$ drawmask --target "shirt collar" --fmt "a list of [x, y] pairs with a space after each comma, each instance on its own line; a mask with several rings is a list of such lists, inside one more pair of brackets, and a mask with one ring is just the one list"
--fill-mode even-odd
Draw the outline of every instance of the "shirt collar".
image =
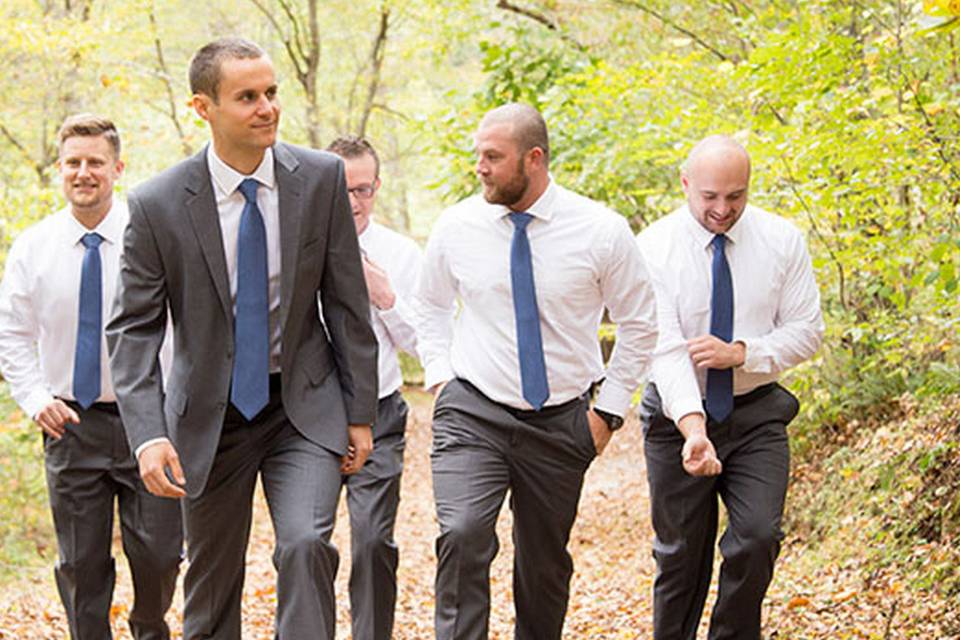
[[207, 161], [213, 184], [217, 192], [218, 200], [222, 198], [227, 197], [236, 192], [240, 184], [244, 179], [252, 177], [269, 189], [273, 189], [275, 185], [275, 172], [272, 147], [266, 149], [261, 162], [252, 174], [244, 175], [226, 164], [217, 154], [212, 144], [207, 146]]
[[68, 240], [71, 245], [78, 244], [87, 233], [97, 233], [106, 241], [111, 244], [120, 245], [122, 241], [122, 237], [126, 224], [126, 205], [114, 196], [111, 208], [106, 215], [94, 229], [89, 229], [79, 222], [68, 207], [62, 211], [68, 222]]
[[[557, 195], [557, 189], [551, 174], [546, 188], [539, 198], [524, 212], [545, 221], [551, 220], [554, 212], [554, 205]], [[493, 216], [498, 219], [506, 217], [512, 210], [504, 205], [491, 205]]]
[[375, 222], [371, 217], [366, 227], [358, 236], [358, 240], [362, 251], [366, 250], [365, 244], [373, 241], [379, 232], [379, 231]]
[[[690, 210], [688, 206], [685, 205], [687, 224], [699, 247], [707, 250], [716, 235], [702, 226]], [[751, 207], [747, 205], [741, 216], [733, 226], [724, 234], [730, 243], [734, 245], [738, 244], [742, 239], [745, 233], [751, 216], [750, 211]]]

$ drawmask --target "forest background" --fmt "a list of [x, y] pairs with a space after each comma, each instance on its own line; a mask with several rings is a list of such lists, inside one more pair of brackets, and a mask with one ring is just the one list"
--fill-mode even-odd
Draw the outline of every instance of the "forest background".
[[[380, 221], [423, 241], [440, 210], [475, 189], [470, 135], [483, 112], [505, 101], [525, 101], [541, 109], [550, 127], [554, 176], [560, 183], [612, 206], [638, 230], [682, 203], [677, 168], [694, 141], [711, 132], [731, 133], [747, 147], [753, 159], [751, 202], [789, 218], [805, 230], [820, 286], [828, 332], [819, 354], [786, 378], [804, 406], [791, 431], [794, 470], [787, 530], [811, 557], [856, 562], [865, 586], [887, 575], [893, 609], [900, 589], [928, 594], [938, 602], [960, 602], [960, 154], [960, 2], [716, 0], [680, 4], [655, 0], [206, 0], [3, 0], [0, 23], [0, 259], [20, 231], [63, 204], [56, 173], [55, 131], [66, 114], [89, 110], [111, 117], [121, 129], [127, 166], [121, 192], [204, 146], [206, 126], [187, 106], [186, 66], [196, 47], [216, 36], [241, 33], [266, 47], [279, 70], [283, 139], [320, 148], [341, 132], [366, 135], [381, 152], [384, 186], [377, 205]], [[49, 563], [53, 549], [38, 437], [4, 392], [0, 414], [0, 585], [24, 568]]]

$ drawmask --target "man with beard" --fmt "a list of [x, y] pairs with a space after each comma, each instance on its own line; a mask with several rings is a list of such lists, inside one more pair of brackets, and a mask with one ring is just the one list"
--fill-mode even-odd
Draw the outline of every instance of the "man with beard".
[[[558, 186], [550, 177], [547, 127], [541, 115], [530, 106], [508, 103], [485, 115], [475, 136], [476, 170], [484, 191], [444, 211], [429, 240], [417, 298], [420, 306], [419, 342], [427, 386], [435, 390], [432, 463], [437, 513], [441, 532], [437, 542], [436, 635], [440, 640], [487, 638], [490, 601], [489, 566], [498, 549], [494, 525], [508, 489], [514, 518], [516, 639], [560, 639], [568, 600], [572, 561], [566, 548], [587, 467], [619, 428], [656, 342], [654, 293], [626, 220], [602, 205]], [[617, 344], [605, 371], [597, 333], [605, 305], [617, 327]], [[594, 404], [590, 407], [590, 389], [605, 376]], [[462, 306], [455, 319], [456, 299]]]
[[[239, 38], [223, 38], [201, 47], [191, 61], [189, 75], [194, 109], [210, 126], [213, 141], [204, 150], [146, 182], [132, 193], [116, 309], [107, 331], [120, 409], [146, 485], [156, 495], [182, 499], [190, 563], [185, 577], [184, 637], [240, 640], [245, 559], [256, 483], [261, 481], [275, 532], [277, 580], [277, 638], [334, 638], [335, 625], [334, 579], [339, 555], [330, 540], [343, 473], [360, 471], [372, 447], [371, 425], [376, 411], [377, 353], [356, 235], [345, 188], [343, 164], [335, 155], [277, 142], [280, 107], [273, 63], [258, 45]], [[155, 361], [168, 308], [173, 322], [174, 358], [166, 394], [161, 388]], [[317, 310], [318, 294], [323, 304], [323, 322]]]
[[776, 382], [780, 373], [812, 356], [821, 343], [823, 328], [817, 287], [802, 233], [787, 220], [747, 204], [751, 162], [744, 148], [730, 137], [712, 135], [694, 146], [680, 176], [688, 204], [650, 226], [637, 237], [639, 245], [656, 280], [660, 337], [651, 382], [645, 392], [641, 409], [658, 571], [654, 585], [654, 638], [661, 640], [694, 640], [710, 583], [718, 521], [718, 496], [726, 506], [729, 524], [719, 543], [722, 555], [717, 602], [711, 615], [710, 640], [759, 640], [761, 607], [782, 539], [781, 521], [789, 473], [789, 451], [786, 427], [799, 410], [797, 400]]
[[71, 638], [111, 638], [110, 612], [116, 573], [111, 552], [115, 503], [118, 507], [123, 548], [131, 569], [135, 600], [128, 620], [133, 637], [139, 640], [162, 640], [170, 637], [164, 617], [171, 603], [182, 550], [182, 530], [179, 504], [150, 494], [142, 482], [124, 432], [110, 378], [103, 327], [116, 284], [122, 235], [128, 219], [126, 205], [113, 197], [114, 185], [123, 172], [118, 131], [110, 120], [87, 114], [68, 117], [58, 133], [59, 155], [57, 165], [68, 206], [25, 230], [10, 249], [0, 294], [0, 367], [15, 400], [42, 430], [46, 474], [59, 554], [55, 575]]

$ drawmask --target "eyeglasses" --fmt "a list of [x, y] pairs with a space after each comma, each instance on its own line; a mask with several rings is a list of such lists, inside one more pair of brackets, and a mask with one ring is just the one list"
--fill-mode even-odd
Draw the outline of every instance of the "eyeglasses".
[[376, 186], [367, 184], [369, 185], [363, 185], [356, 187], [347, 189], [348, 194], [364, 200], [372, 198], [376, 192]]

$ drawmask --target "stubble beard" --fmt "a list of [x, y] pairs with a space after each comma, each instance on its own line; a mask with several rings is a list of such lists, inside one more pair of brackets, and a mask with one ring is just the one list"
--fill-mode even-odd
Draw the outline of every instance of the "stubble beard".
[[517, 170], [512, 179], [504, 185], [495, 185], [485, 186], [484, 193], [484, 197], [489, 203], [499, 205], [510, 206], [520, 201], [528, 189], [530, 180], [526, 173], [521, 160], [518, 164]]

